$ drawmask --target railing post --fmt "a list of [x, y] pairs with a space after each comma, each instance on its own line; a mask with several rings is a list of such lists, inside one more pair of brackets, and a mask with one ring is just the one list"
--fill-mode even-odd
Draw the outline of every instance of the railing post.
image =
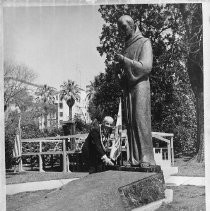
[[67, 168], [65, 167], [67, 167], [66, 156], [66, 144], [64, 143], [66, 143], [65, 139], [62, 140], [63, 146], [63, 172], [67, 172]]
[[160, 148], [161, 159], [163, 162], [164, 157], [162, 156], [164, 156], [162, 148]]
[[44, 172], [42, 165], [43, 164], [42, 159], [42, 154], [41, 156], [42, 148], [42, 141], [39, 141], [39, 172]]
[[66, 156], [67, 160], [67, 172], [71, 172], [69, 168], [70, 163], [69, 162], [69, 154], [67, 152]]
[[22, 157], [22, 148], [21, 135], [20, 136], [20, 160], [18, 165], [19, 171], [20, 172], [24, 171], [23, 170]]
[[174, 166], [174, 154], [173, 141], [173, 136], [172, 136], [170, 141], [171, 143], [171, 156], [172, 166]]
[[53, 154], [51, 154], [50, 161], [51, 165], [51, 169], [53, 169]]
[[168, 159], [171, 163], [171, 143], [167, 143], [168, 157]]
[[31, 170], [33, 170], [32, 162], [32, 158], [33, 156], [31, 154], [30, 158], [30, 162]]
[[[69, 162], [69, 154], [68, 153], [66, 154], [67, 164], [67, 172], [71, 172], [69, 168], [70, 163]], [[68, 146], [68, 145], [67, 142], [68, 144], [68, 140], [67, 138], [65, 142], [66, 146]], [[66, 151], [67, 150], [68, 152], [68, 148], [70, 147], [67, 147]], [[70, 140], [70, 139], [69, 138], [69, 140]]]

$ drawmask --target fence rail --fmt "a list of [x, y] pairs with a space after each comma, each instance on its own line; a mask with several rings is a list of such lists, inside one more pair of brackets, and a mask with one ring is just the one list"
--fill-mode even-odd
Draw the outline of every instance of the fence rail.
[[[76, 153], [76, 149], [75, 142], [76, 138], [79, 141], [85, 140], [88, 134], [75, 134], [77, 135], [59, 136], [53, 137], [49, 137], [30, 139], [22, 139], [21, 142], [21, 148], [22, 156], [39, 156], [39, 171], [42, 172], [43, 170], [42, 163], [43, 163], [42, 159], [42, 155], [62, 155], [63, 159], [63, 172], [69, 172], [69, 154], [73, 154]], [[170, 133], [156, 132], [152, 132], [152, 137], [167, 143], [168, 158], [171, 162], [172, 165], [174, 165], [174, 157], [173, 140], [174, 134]], [[49, 142], [53, 143], [55, 142], [60, 143], [58, 142], [62, 143], [62, 150], [55, 150], [51, 149], [50, 151], [43, 151], [42, 147], [42, 143], [44, 143], [45, 142]], [[37, 143], [35, 142], [39, 143], [39, 151], [37, 152], [25, 152], [23, 153], [22, 143]], [[69, 141], [70, 146], [74, 140], [74, 149], [70, 150], [67, 147]], [[123, 149], [124, 152], [127, 149]], [[154, 148], [157, 149], [159, 148]], [[22, 161], [21, 164], [22, 166]]]

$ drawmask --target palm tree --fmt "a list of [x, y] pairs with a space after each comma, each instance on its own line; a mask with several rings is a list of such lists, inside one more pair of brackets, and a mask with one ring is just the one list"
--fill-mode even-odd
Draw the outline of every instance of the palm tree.
[[64, 99], [66, 102], [69, 108], [69, 120], [72, 121], [72, 108], [76, 101], [80, 101], [80, 89], [78, 85], [73, 81], [71, 80], [67, 80], [69, 81], [65, 82], [61, 85], [60, 98], [62, 100]]
[[35, 93], [38, 97], [36, 98], [38, 102], [39, 104], [40, 102], [42, 109], [43, 107], [44, 121], [44, 128], [48, 127], [47, 126], [47, 115], [50, 113], [55, 112], [56, 108], [55, 104], [54, 103], [55, 98], [54, 97], [56, 93], [56, 92], [55, 88], [45, 85], [42, 87], [38, 88], [36, 92]]

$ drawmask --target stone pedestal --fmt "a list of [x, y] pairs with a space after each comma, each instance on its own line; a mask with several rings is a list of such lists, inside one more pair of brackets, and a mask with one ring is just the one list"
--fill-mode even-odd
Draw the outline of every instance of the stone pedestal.
[[159, 200], [165, 198], [165, 192], [164, 194], [165, 188], [163, 174], [161, 173], [156, 174], [152, 175], [148, 175], [148, 176], [141, 179], [130, 184], [128, 184], [122, 187], [118, 188], [125, 210], [131, 210], [135, 208], [140, 207]]
[[139, 172], [149, 172], [162, 173], [161, 167], [158, 165], [151, 166], [147, 168], [138, 167], [128, 166], [122, 166], [116, 165], [114, 166], [107, 166], [107, 169], [110, 170], [124, 171]]

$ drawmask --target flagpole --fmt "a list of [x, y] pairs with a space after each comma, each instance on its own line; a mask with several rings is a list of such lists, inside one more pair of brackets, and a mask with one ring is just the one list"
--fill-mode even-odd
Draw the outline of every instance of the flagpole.
[[21, 134], [21, 121], [22, 115], [21, 117], [21, 112], [20, 110], [19, 115], [18, 130], [19, 136], [19, 140], [20, 144], [19, 142], [20, 146], [20, 160], [18, 165], [19, 167], [19, 172], [22, 172], [23, 170], [22, 155], [22, 149]]
[[121, 121], [120, 132], [119, 131], [120, 135], [120, 144], [121, 158], [121, 166], [123, 166], [123, 157], [122, 152], [123, 154], [122, 149], [122, 99], [120, 96], [120, 103], [121, 109], [120, 107], [121, 114], [120, 112], [121, 117]]
[[[121, 128], [120, 137], [120, 145], [121, 151], [120, 149], [121, 153], [121, 166], [123, 166], [123, 157], [122, 152], [123, 154], [122, 149], [122, 130]], [[121, 127], [122, 127], [122, 126], [121, 125]]]
[[118, 111], [117, 120], [115, 128], [115, 142], [114, 140], [113, 145], [110, 152], [110, 158], [111, 158], [119, 163], [119, 165], [123, 165], [122, 147], [122, 106], [121, 99], [120, 97], [119, 107]]

